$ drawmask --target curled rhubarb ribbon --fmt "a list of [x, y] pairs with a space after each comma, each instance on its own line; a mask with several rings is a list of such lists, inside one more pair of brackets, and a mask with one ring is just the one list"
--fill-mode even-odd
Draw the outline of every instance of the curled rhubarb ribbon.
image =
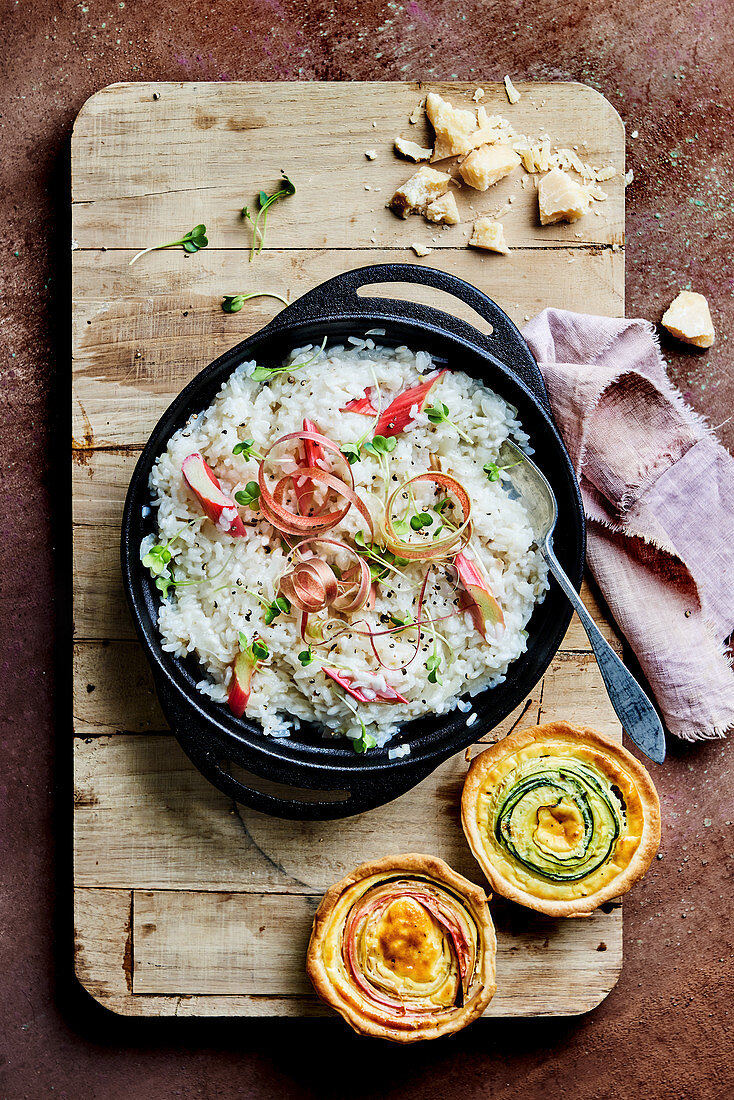
[[[335, 443], [327, 437], [316, 431], [302, 430], [282, 437], [273, 444], [266, 460], [261, 461], [258, 473], [261, 513], [283, 534], [304, 535], [326, 532], [342, 520], [352, 506], [358, 509], [372, 533], [375, 527], [369, 510], [354, 490], [354, 481], [350, 466]], [[331, 472], [314, 465], [302, 467], [280, 478], [272, 490], [268, 484], [265, 467], [274, 450], [290, 440], [297, 440], [304, 443], [307, 460], [319, 461], [314, 454], [308, 452], [308, 443], [317, 444], [322, 451], [327, 451], [336, 455], [346, 475], [346, 480]], [[305, 480], [303, 484], [320, 483], [333, 490], [348, 502], [342, 507], [309, 515], [304, 515], [293, 512], [284, 503], [287, 491], [294, 481], [294, 476]]]
[[[465, 543], [470, 536], [471, 506], [471, 499], [462, 485], [453, 477], [439, 471], [429, 471], [413, 477], [395, 489], [388, 500], [385, 515], [385, 542], [388, 549], [397, 556], [414, 561], [431, 561], [446, 557], [457, 545]], [[393, 511], [396, 498], [410, 486], [423, 481], [433, 482], [448, 490], [456, 498], [463, 513], [463, 519], [460, 525], [441, 538], [426, 539], [420, 542], [401, 539], [394, 527]]]
[[[298, 561], [290, 572], [286, 573], [280, 582], [280, 592], [306, 616], [330, 607], [346, 613], [363, 609], [369, 597], [371, 576], [366, 562], [348, 545], [338, 540], [311, 537], [303, 540], [295, 550], [300, 555], [308, 544], [317, 543], [335, 547], [350, 554], [355, 562], [338, 578], [331, 565], [321, 557], [315, 555]], [[304, 622], [302, 632], [306, 629]]]

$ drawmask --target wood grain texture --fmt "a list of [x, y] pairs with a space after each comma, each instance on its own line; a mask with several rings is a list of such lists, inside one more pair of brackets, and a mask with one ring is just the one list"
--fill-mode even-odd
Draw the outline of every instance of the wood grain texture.
[[[450, 230], [437, 229], [415, 216], [402, 221], [384, 208], [394, 189], [416, 169], [392, 153], [393, 136], [428, 137], [424, 122], [411, 127], [407, 117], [429, 88], [419, 84], [188, 84], [116, 84], [91, 97], [77, 119], [72, 143], [73, 293], [72, 341], [76, 966], [84, 987], [111, 1010], [132, 1015], [328, 1015], [307, 989], [302, 953], [318, 898], [327, 886], [365, 858], [411, 849], [435, 852], [476, 882], [479, 874], [458, 825], [458, 797], [467, 764], [462, 753], [397, 802], [343, 823], [280, 822], [233, 804], [196, 772], [167, 730], [123, 599], [117, 549], [123, 500], [134, 464], [156, 420], [183, 386], [213, 358], [265, 325], [279, 307], [272, 299], [255, 300], [236, 316], [221, 312], [221, 295], [251, 289], [275, 290], [292, 300], [328, 277], [366, 263], [409, 261], [452, 271], [488, 292], [519, 325], [546, 305], [621, 316], [624, 298], [624, 134], [617, 112], [595, 92], [578, 84], [523, 85], [520, 104], [510, 106], [501, 85], [485, 85], [484, 106], [527, 134], [550, 133], [555, 145], [578, 146], [582, 160], [618, 168], [616, 177], [603, 185], [610, 198], [575, 226], [538, 226], [535, 184], [518, 171], [487, 193], [464, 192], [457, 197], [466, 222]], [[609, 992], [621, 968], [621, 908], [579, 922], [553, 922], [499, 901], [492, 904], [499, 938], [499, 991], [487, 1015], [566, 1014], [587, 1011]], [[569, 715], [618, 737], [620, 732], [580, 625], [575, 617], [558, 655], [528, 700], [475, 746], [504, 735], [515, 725]], [[282, 167], [297, 181], [297, 195], [275, 208], [268, 229], [268, 247], [251, 267], [246, 260], [251, 236], [238, 210], [278, 178]], [[503, 218], [512, 256], [484, 255], [465, 246], [473, 217], [495, 211], [514, 198]], [[211, 247], [191, 257], [178, 250], [153, 253], [129, 268], [134, 250], [175, 237], [202, 220], [207, 226]], [[477, 324], [471, 309], [428, 289], [393, 287], [389, 293], [435, 305]], [[592, 588], [585, 585], [584, 599], [607, 636], [620, 647]], [[469, 106], [475, 85], [437, 84], [429, 87]], [[409, 246], [416, 240], [434, 250], [419, 262]]]

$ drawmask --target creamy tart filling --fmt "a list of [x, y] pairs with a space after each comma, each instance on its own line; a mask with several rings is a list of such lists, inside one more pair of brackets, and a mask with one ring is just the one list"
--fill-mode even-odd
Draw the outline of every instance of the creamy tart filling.
[[655, 790], [645, 769], [624, 748], [590, 730], [559, 722], [515, 733], [476, 758], [467, 777], [462, 800], [462, 821], [472, 850], [495, 889], [511, 898], [555, 915], [580, 915], [591, 911], [600, 901], [624, 892], [646, 870], [659, 841], [659, 807]]

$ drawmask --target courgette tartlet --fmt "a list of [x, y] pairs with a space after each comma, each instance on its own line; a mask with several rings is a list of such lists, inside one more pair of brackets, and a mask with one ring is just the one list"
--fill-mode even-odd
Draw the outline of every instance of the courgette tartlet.
[[316, 914], [307, 956], [307, 970], [317, 993], [359, 1033], [405, 1043], [434, 1038], [461, 1029], [484, 1012], [495, 991], [496, 938], [484, 891], [457, 874], [443, 860], [427, 855], [407, 854], [366, 862], [327, 891]]
[[553, 917], [589, 916], [602, 902], [625, 893], [644, 875], [660, 844], [660, 813], [658, 796], [648, 772], [625, 748], [590, 728], [574, 726], [566, 722], [555, 722], [515, 732], [476, 757], [469, 768], [462, 795], [462, 825], [471, 849], [496, 893]]

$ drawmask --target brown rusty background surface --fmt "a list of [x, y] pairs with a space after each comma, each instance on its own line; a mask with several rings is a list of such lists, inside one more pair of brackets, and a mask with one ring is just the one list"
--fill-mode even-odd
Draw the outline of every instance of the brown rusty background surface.
[[[624, 118], [635, 181], [628, 191], [628, 313], [656, 320], [679, 288], [690, 287], [708, 295], [718, 333], [717, 346], [706, 354], [686, 353], [662, 341], [672, 376], [694, 406], [719, 426], [734, 410], [730, 340], [734, 312], [732, 256], [732, 0], [540, 0], [327, 3], [322, 0], [220, 0], [216, 3], [139, 0], [0, 0], [0, 129], [2, 387], [0, 391], [1, 588], [2, 606], [0, 705], [3, 727], [0, 772], [0, 1098], [294, 1097], [453, 1097], [710, 1100], [732, 1096], [731, 880], [726, 877], [734, 803], [729, 745], [722, 742], [672, 748], [666, 767], [655, 770], [665, 815], [661, 857], [625, 904], [625, 967], [618, 986], [599, 1009], [582, 1019], [481, 1024], [452, 1040], [408, 1052], [355, 1040], [337, 1022], [128, 1022], [105, 1014], [76, 987], [71, 972], [69, 796], [68, 422], [69, 135], [74, 117], [89, 94], [120, 80], [335, 79], [549, 79], [585, 81], [605, 94]], [[729, 446], [734, 438], [734, 420], [720, 430]]]

